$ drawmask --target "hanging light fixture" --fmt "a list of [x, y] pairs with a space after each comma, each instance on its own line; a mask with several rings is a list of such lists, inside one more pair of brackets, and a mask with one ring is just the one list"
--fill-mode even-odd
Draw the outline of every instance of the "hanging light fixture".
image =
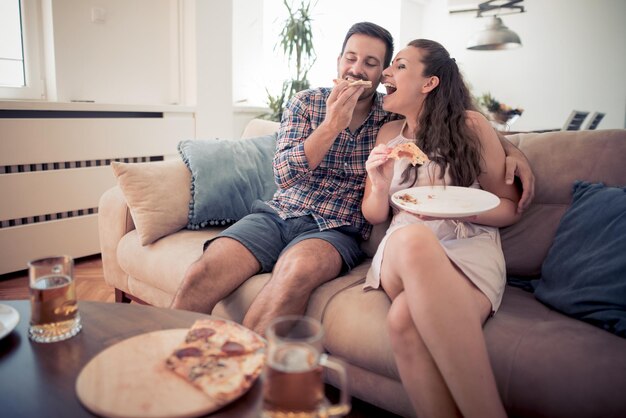
[[496, 16], [492, 16], [488, 21], [484, 29], [474, 34], [468, 42], [467, 49], [474, 50], [501, 50], [518, 48], [522, 46], [520, 38], [517, 34], [504, 25], [502, 19]]
[[525, 12], [524, 6], [518, 4], [524, 0], [489, 0], [479, 4], [477, 9], [451, 10], [450, 13], [477, 12], [477, 17], [481, 18], [487, 15], [490, 16], [485, 28], [472, 36], [467, 45], [467, 49], [474, 50], [502, 50], [518, 48], [522, 46], [520, 38], [517, 34], [504, 25], [502, 20], [499, 16], [507, 14], [520, 13]]

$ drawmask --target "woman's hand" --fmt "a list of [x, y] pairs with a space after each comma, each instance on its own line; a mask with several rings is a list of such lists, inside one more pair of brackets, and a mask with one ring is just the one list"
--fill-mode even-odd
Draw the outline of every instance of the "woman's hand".
[[385, 144], [380, 144], [374, 147], [365, 164], [366, 170], [373, 189], [378, 190], [382, 189], [387, 190], [389, 189], [393, 175], [394, 160], [390, 160], [388, 156], [391, 151]]

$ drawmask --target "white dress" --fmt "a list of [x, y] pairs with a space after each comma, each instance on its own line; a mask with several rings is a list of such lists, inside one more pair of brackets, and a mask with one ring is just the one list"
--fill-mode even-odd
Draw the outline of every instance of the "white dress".
[[[376, 252], [366, 278], [364, 289], [374, 289], [380, 287], [380, 273], [386, 241], [395, 231], [409, 224], [422, 223], [430, 228], [438, 238], [449, 259], [488, 297], [492, 305], [492, 312], [496, 312], [501, 302], [506, 282], [505, 261], [501, 246], [498, 228], [470, 223], [451, 220], [438, 220], [424, 221], [413, 215], [392, 205], [393, 217], [390, 225]], [[431, 184], [440, 185], [444, 183], [438, 178], [439, 168], [435, 163], [430, 162], [419, 167], [418, 180], [414, 186], [427, 186]], [[409, 163], [406, 158], [395, 161], [393, 178], [390, 189], [390, 196], [397, 191], [407, 188], [411, 184], [400, 184], [402, 174]], [[392, 140], [386, 145], [392, 147], [404, 142], [412, 142], [400, 134]], [[452, 184], [448, 172], [446, 172], [445, 180], [448, 185]], [[479, 187], [477, 182], [472, 187]]]

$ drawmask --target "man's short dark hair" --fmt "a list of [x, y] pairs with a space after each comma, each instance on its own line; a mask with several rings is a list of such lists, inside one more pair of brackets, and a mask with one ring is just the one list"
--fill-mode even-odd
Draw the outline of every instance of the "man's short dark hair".
[[378, 25], [370, 22], [360, 22], [355, 24], [348, 30], [343, 43], [341, 51], [341, 55], [343, 55], [347, 42], [352, 35], [358, 34], [362, 34], [376, 38], [377, 38], [383, 41], [386, 47], [385, 59], [383, 68], [387, 68], [390, 64], [392, 58], [394, 45], [393, 44], [393, 38], [389, 31]]

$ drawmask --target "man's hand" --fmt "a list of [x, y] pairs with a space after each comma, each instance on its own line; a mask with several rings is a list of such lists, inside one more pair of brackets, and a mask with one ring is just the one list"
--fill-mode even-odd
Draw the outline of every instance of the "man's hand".
[[310, 171], [317, 168], [341, 132], [349, 126], [352, 120], [355, 107], [359, 97], [364, 91], [364, 86], [349, 86], [348, 80], [342, 80], [331, 92], [326, 103], [326, 116], [324, 120], [308, 137], [304, 143], [304, 149]]
[[513, 184], [515, 176], [519, 177], [521, 181], [523, 190], [522, 195], [518, 203], [517, 212], [521, 213], [528, 208], [534, 197], [535, 191], [535, 177], [528, 160], [524, 154], [516, 147], [509, 143], [511, 146], [505, 149], [507, 154], [505, 162], [505, 166], [506, 170], [505, 175], [505, 180], [506, 184]]
[[506, 155], [505, 164], [505, 181], [508, 185], [513, 184], [515, 176], [519, 177], [523, 186], [522, 195], [518, 203], [517, 212], [521, 213], [528, 208], [534, 198], [535, 190], [535, 177], [529, 162], [525, 155], [515, 146], [503, 136], [500, 132], [496, 131]]
[[365, 89], [365, 86], [350, 86], [349, 80], [341, 80], [333, 89], [327, 100], [327, 114], [324, 122], [332, 129], [338, 133], [342, 131], [348, 127], [352, 119], [354, 110], [358, 99]]

